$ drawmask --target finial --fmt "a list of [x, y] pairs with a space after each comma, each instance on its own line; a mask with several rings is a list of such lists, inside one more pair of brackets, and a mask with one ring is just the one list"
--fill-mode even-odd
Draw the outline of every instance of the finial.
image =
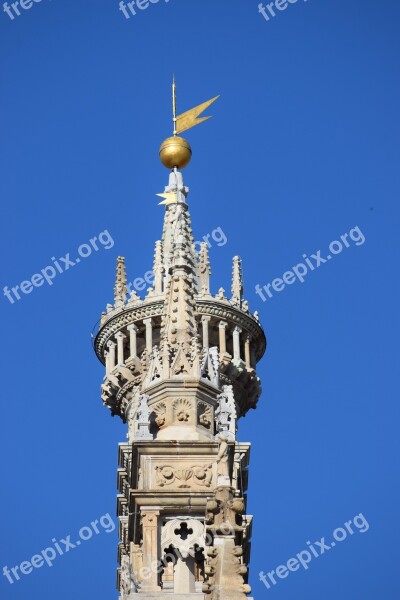
[[210, 294], [210, 277], [211, 273], [209, 256], [208, 249], [208, 244], [202, 241], [199, 256], [199, 291], [202, 296]]
[[216, 296], [216, 299], [222, 300], [226, 300], [225, 293], [225, 292], [224, 288], [220, 287], [218, 292]]
[[114, 289], [114, 305], [116, 308], [122, 306], [126, 303], [127, 293], [128, 293], [127, 286], [127, 282], [125, 264], [125, 258], [120, 256], [117, 259], [116, 277], [116, 281]]
[[175, 76], [173, 76], [172, 91], [173, 130], [173, 136], [165, 140], [162, 144], [159, 151], [161, 162], [169, 169], [184, 169], [189, 163], [192, 156], [192, 151], [189, 142], [183, 138], [177, 135], [211, 118], [211, 116], [199, 117], [205, 110], [219, 98], [219, 95], [178, 116], [177, 115], [177, 106], [176, 85]]
[[243, 293], [243, 286], [242, 263], [241, 259], [238, 255], [233, 258], [233, 265], [232, 286], [231, 290], [232, 294], [231, 302], [236, 306], [241, 307], [242, 303]]

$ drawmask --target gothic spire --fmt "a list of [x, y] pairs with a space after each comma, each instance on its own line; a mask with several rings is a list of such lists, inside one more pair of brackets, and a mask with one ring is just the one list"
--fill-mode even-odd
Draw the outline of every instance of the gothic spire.
[[197, 256], [194, 250], [192, 232], [189, 212], [186, 200], [189, 190], [183, 184], [183, 178], [181, 173], [174, 169], [169, 178], [169, 184], [165, 189], [165, 193], [176, 193], [176, 202], [166, 205], [162, 242], [163, 265], [166, 291], [165, 299], [164, 314], [161, 331], [161, 340], [167, 342], [172, 346], [183, 345], [188, 352], [191, 338], [197, 335], [197, 327], [194, 312], [195, 296], [198, 291], [198, 275]]

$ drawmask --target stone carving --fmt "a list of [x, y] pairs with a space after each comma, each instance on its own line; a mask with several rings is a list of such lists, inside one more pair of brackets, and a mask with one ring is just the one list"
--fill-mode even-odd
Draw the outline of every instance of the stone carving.
[[166, 412], [167, 408], [165, 402], [161, 401], [152, 407], [153, 411], [155, 414], [155, 422], [159, 428], [160, 428], [166, 424]]
[[234, 441], [236, 437], [236, 433], [237, 427], [236, 423], [237, 417], [236, 405], [232, 385], [224, 385], [222, 394], [218, 396], [219, 404], [215, 414], [216, 418], [216, 426], [219, 433], [223, 434], [230, 440]]
[[201, 346], [199, 340], [199, 338], [196, 334], [191, 341], [191, 345], [190, 360], [191, 362], [193, 375], [197, 378], [199, 375], [200, 364], [200, 360]]
[[212, 546], [208, 547], [206, 552], [207, 558], [205, 568], [205, 572], [206, 580], [203, 584], [202, 589], [203, 593], [207, 594], [211, 594], [215, 588], [213, 584], [214, 580], [214, 576], [216, 575], [218, 564], [218, 549]]
[[145, 347], [140, 357], [141, 373], [142, 371], [143, 377], [147, 374], [148, 369], [149, 355]]
[[220, 367], [219, 351], [217, 347], [212, 347], [205, 350], [205, 352], [202, 361], [201, 360], [200, 373], [201, 379], [215, 386], [215, 387], [219, 387]]
[[171, 550], [175, 551], [176, 563], [174, 568], [173, 587], [174, 594], [178, 597], [192, 597], [196, 590], [195, 583], [195, 561], [199, 553], [205, 546], [205, 530], [204, 525], [200, 520], [187, 518], [169, 519], [161, 530], [161, 548], [164, 555], [170, 555]]
[[240, 308], [242, 306], [243, 288], [242, 262], [240, 256], [234, 256], [233, 261], [232, 286], [231, 289], [232, 293], [231, 302], [234, 305]]
[[187, 423], [191, 420], [191, 415], [193, 411], [193, 405], [191, 401], [187, 399], [181, 398], [174, 401], [173, 405], [172, 405], [174, 413], [174, 421], [177, 421], [182, 424]]
[[145, 394], [141, 394], [139, 398], [139, 405], [137, 411], [137, 430], [135, 436], [135, 440], [152, 440], [153, 437], [149, 430], [150, 422], [150, 411], [148, 405], [148, 398]]
[[136, 305], [140, 303], [141, 301], [141, 299], [134, 289], [130, 293], [128, 304]]
[[205, 572], [207, 579], [203, 585], [202, 591], [209, 596], [211, 600], [220, 600], [220, 598], [229, 598], [229, 600], [246, 600], [246, 595], [251, 592], [251, 588], [244, 580], [248, 571], [247, 566], [243, 564], [242, 559], [243, 549], [239, 546], [235, 546], [234, 538], [224, 538], [214, 540], [214, 544], [218, 543], [218, 547], [214, 546], [207, 549], [207, 563], [205, 568]]
[[122, 415], [126, 421], [125, 412], [127, 407], [132, 397], [137, 394], [139, 389], [140, 383], [140, 376], [136, 376], [133, 381], [130, 381], [121, 386], [116, 395], [116, 400]]
[[158, 347], [154, 345], [150, 358], [149, 362], [148, 371], [144, 383], [146, 387], [154, 383], [162, 377], [163, 371], [160, 354]]
[[122, 306], [126, 303], [127, 293], [127, 282], [125, 264], [125, 258], [120, 256], [117, 258], [116, 279], [114, 290], [114, 305], [116, 309]]
[[213, 412], [211, 406], [205, 402], [199, 401], [197, 406], [198, 410], [198, 423], [207, 429], [211, 429], [211, 426], [213, 422]]
[[128, 529], [128, 516], [119, 516], [120, 530], [120, 537], [121, 541], [124, 546], [126, 551], [129, 551]]
[[219, 447], [217, 459], [217, 485], [225, 485], [230, 486], [231, 482], [229, 468], [229, 448], [228, 441], [229, 439], [227, 435], [223, 433], [219, 433], [216, 437], [219, 443]]
[[177, 468], [170, 465], [164, 465], [156, 466], [156, 481], [158, 486], [161, 487], [168, 486], [174, 484], [179, 488], [183, 489], [193, 487], [191, 486], [210, 487], [211, 485], [213, 476], [212, 465], [208, 464], [209, 465], [201, 466], [197, 465], [186, 468]]
[[128, 382], [134, 381], [135, 377], [130, 369], [124, 365], [119, 365], [115, 368], [114, 372], [119, 381], [121, 382], [124, 380]]
[[162, 529], [161, 536], [161, 544], [163, 552], [171, 546], [177, 549], [183, 558], [186, 558], [190, 555], [194, 556], [196, 548], [205, 548], [205, 528], [203, 523], [197, 519], [190, 519], [182, 517], [180, 518], [169, 520]]
[[132, 443], [134, 441], [137, 429], [137, 411], [139, 404], [139, 392], [133, 396], [128, 405], [126, 409], [125, 414], [126, 421], [128, 425], [128, 433], [127, 435], [129, 443]]
[[184, 349], [181, 347], [176, 350], [172, 363], [171, 368], [172, 374], [176, 376], [183, 375], [189, 375], [191, 372], [191, 366], [187, 355], [186, 354]]
[[131, 596], [131, 594], [138, 592], [138, 582], [137, 582], [131, 565], [129, 555], [123, 555], [121, 560], [120, 581], [120, 594], [121, 592], [120, 600], [128, 600]]
[[242, 515], [245, 509], [245, 504], [244, 499], [233, 495], [231, 488], [223, 486], [216, 488], [214, 498], [208, 499], [206, 507], [208, 529], [217, 534], [230, 535], [234, 536], [236, 531], [242, 531]]

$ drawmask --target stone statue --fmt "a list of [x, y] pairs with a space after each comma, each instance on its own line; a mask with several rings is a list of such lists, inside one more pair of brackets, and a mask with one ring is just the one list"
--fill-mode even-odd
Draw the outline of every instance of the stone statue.
[[133, 395], [128, 404], [125, 411], [125, 419], [128, 426], [128, 430], [127, 437], [130, 444], [134, 441], [137, 429], [137, 413], [139, 402], [139, 393], [137, 390]]
[[231, 385], [227, 386], [223, 386], [223, 392], [219, 396], [219, 405], [216, 411], [216, 421], [217, 431], [222, 434], [225, 434], [230, 441], [235, 441], [236, 437], [236, 426], [237, 416], [236, 405], [233, 393], [233, 389]]
[[148, 397], [144, 394], [139, 395], [139, 405], [137, 411], [137, 431], [135, 437], [136, 440], [150, 440], [154, 438], [150, 432], [150, 412], [148, 404]]
[[229, 467], [229, 447], [228, 443], [229, 437], [223, 433], [219, 433], [216, 437], [219, 443], [219, 449], [217, 457], [217, 485], [226, 485], [230, 486], [231, 482], [230, 480]]

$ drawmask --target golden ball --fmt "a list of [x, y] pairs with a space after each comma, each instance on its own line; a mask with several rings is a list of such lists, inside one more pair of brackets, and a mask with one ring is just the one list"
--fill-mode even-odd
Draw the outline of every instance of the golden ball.
[[172, 136], [174, 137], [167, 138], [161, 145], [159, 153], [162, 164], [169, 169], [177, 168], [182, 169], [188, 165], [192, 156], [192, 151], [189, 142], [182, 137]]

